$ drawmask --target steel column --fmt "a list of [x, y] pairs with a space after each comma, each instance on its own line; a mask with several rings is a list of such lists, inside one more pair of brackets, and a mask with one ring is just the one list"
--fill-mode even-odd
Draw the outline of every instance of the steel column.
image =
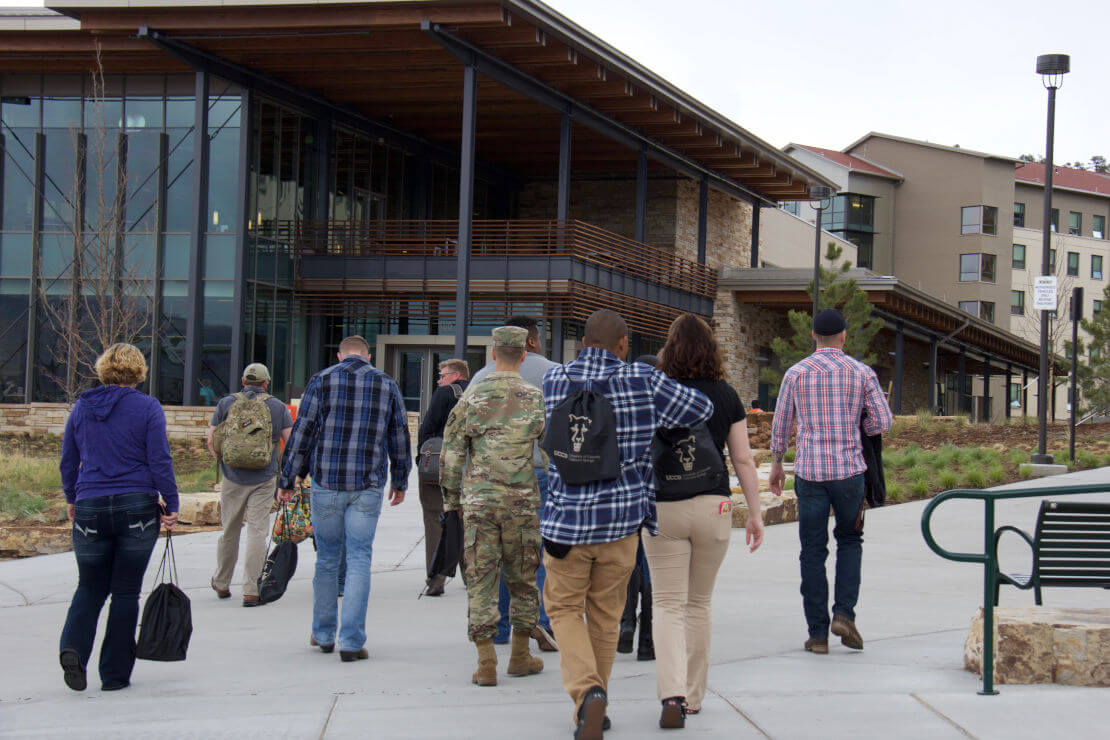
[[1080, 322], [1082, 318], [1082, 308], [1084, 292], [1084, 287], [1073, 287], [1071, 299], [1071, 319], [1072, 323], [1071, 358], [1069, 400], [1069, 458], [1073, 463], [1075, 459], [1076, 420], [1078, 411], [1078, 390], [1077, 385], [1079, 360], [1078, 339], [1078, 331]]
[[981, 418], [984, 422], [991, 423], [991, 395], [990, 384], [992, 376], [990, 356], [984, 354], [984, 369], [983, 378], [984, 386], [983, 401], [982, 399], [983, 406]]
[[760, 256], [759, 252], [760, 236], [760, 218], [762, 207], [760, 200], [752, 200], [752, 207], [751, 246], [751, 258], [750, 267], [758, 269]]
[[198, 71], [195, 75], [193, 186], [194, 195], [189, 260], [189, 274], [187, 287], [186, 332], [183, 391], [183, 404], [189, 406], [197, 404], [203, 347], [204, 313], [204, 261], [207, 225], [208, 193], [208, 102], [209, 80], [207, 73]]
[[155, 238], [154, 275], [151, 333], [151, 354], [149, 370], [149, 390], [152, 397], [159, 398], [161, 381], [162, 324], [164, 293], [163, 282], [165, 258], [165, 233], [167, 214], [166, 200], [168, 181], [169, 136], [165, 132], [159, 134], [157, 178], [157, 196], [155, 216], [156, 225]]
[[707, 178], [702, 177], [699, 182], [698, 228], [697, 243], [697, 262], [700, 264], [706, 264], [707, 254], [707, 233], [709, 198], [709, 186]]
[[894, 383], [892, 395], [893, 407], [893, 413], [898, 414], [903, 413], [902, 407], [904, 363], [904, 326], [902, 322], [898, 322], [895, 338]]
[[966, 372], [966, 350], [962, 345], [959, 350], [957, 372], [957, 413], [967, 413], [969, 410], [969, 398], [965, 392], [967, 375]]
[[569, 113], [564, 113], [561, 120], [560, 145], [558, 168], [557, 200], [556, 217], [559, 222], [566, 222], [569, 217], [570, 187], [572, 156], [572, 137], [573, 121]]
[[468, 63], [464, 70], [463, 93], [463, 109], [460, 146], [459, 227], [457, 251], [457, 277], [454, 357], [465, 360], [467, 347], [470, 257], [472, 233], [477, 93], [477, 66]]
[[[233, 310], [230, 350], [229, 385], [235, 387], [244, 367], [246, 331], [245, 313], [246, 309], [246, 288], [249, 230], [247, 226], [250, 215], [249, 171], [252, 155], [250, 144], [253, 121], [253, 96], [249, 88], [244, 88], [241, 97], [240, 124], [240, 154], [237, 173], [238, 191], [241, 199], [240, 220], [237, 230], [232, 304]], [[274, 393], [285, 389], [272, 389]], [[286, 374], [287, 384], [290, 377]], [[292, 355], [291, 349], [287, 354]]]
[[937, 380], [938, 344], [935, 335], [930, 342], [929, 378], [928, 383], [928, 403], [930, 412], [935, 413], [938, 401], [936, 392]]
[[647, 184], [647, 160], [646, 151], [641, 147], [638, 153], [637, 162], [637, 169], [635, 201], [634, 240], [644, 244], [646, 233]]
[[1023, 417], [1028, 415], [1028, 371], [1023, 368], [1022, 373], [1022, 405]]
[[[1036, 463], [1053, 463], [1053, 457], [1047, 454], [1047, 435], [1049, 355], [1055, 351], [1049, 344], [1049, 311], [1041, 310], [1040, 341], [1041, 355], [1038, 382], [1038, 454], [1033, 456], [1032, 461]], [[1042, 231], [1042, 259], [1041, 274], [1047, 276], [1051, 274], [1049, 266], [1051, 233], [1051, 211], [1053, 182], [1054, 128], [1056, 87], [1048, 87], [1045, 177]], [[1053, 388], [1053, 408], [1056, 389]]]
[[32, 243], [31, 270], [29, 291], [24, 393], [26, 404], [34, 401], [35, 375], [37, 364], [39, 304], [41, 287], [42, 247], [42, 233], [45, 190], [45, 135], [37, 132], [34, 138], [34, 193], [32, 215]]
[[[330, 221], [330, 189], [332, 176], [331, 167], [331, 154], [333, 133], [331, 116], [324, 115], [317, 120], [315, 175], [315, 201], [313, 205], [314, 217], [320, 221]], [[317, 238], [323, 242], [326, 238], [326, 234], [318, 234]], [[316, 247], [318, 251], [323, 251], [323, 243], [318, 243]]]
[[551, 360], [561, 364], [564, 360], [564, 330], [562, 318], [555, 318], [550, 321], [551, 349]]
[[1010, 391], [1012, 384], [1012, 367], [1010, 363], [1006, 363], [1005, 368], [1005, 417], [1008, 421], [1012, 416], [1012, 410], [1010, 396]]

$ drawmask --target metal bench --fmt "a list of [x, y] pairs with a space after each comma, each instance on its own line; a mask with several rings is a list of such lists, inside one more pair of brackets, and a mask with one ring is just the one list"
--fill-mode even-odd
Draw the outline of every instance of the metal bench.
[[[1000, 584], [1005, 583], [1023, 590], [1033, 589], [1037, 606], [1042, 604], [1041, 588], [1050, 587], [1086, 587], [1110, 589], [1110, 503], [1046, 501], [1041, 504], [1033, 537], [1021, 529], [1011, 526], [1000, 526], [994, 534], [992, 550], [995, 564], [994, 605], [998, 605]], [[1004, 532], [1014, 532], [1023, 538], [1032, 549], [1032, 574], [1003, 573], [998, 567], [998, 544]]]

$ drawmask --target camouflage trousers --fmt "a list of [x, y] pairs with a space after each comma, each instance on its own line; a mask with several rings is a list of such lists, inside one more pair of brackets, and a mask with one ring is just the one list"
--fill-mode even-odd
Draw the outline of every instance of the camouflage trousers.
[[511, 596], [510, 623], [514, 629], [530, 633], [537, 625], [539, 609], [539, 594], [536, 582], [536, 571], [539, 564], [541, 542], [537, 501], [537, 507], [496, 504], [464, 509], [464, 555], [467, 580], [469, 638], [475, 642], [495, 637], [500, 616], [498, 608], [499, 578], [502, 573]]

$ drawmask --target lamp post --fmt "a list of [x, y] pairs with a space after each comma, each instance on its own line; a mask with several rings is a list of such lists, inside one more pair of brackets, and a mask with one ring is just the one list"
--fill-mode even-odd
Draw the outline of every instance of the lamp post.
[[822, 219], [823, 211], [831, 203], [827, 203], [833, 196], [832, 187], [820, 185], [814, 185], [809, 187], [809, 198], [818, 204], [811, 202], [810, 206], [816, 210], [816, 222], [813, 282], [813, 300], [812, 317], [815, 321], [819, 308], [820, 272]]
[[[1042, 76], [1042, 83], [1048, 91], [1048, 99], [1044, 196], [1042, 234], [1042, 276], [1050, 276], [1051, 205], [1052, 201], [1055, 103], [1056, 92], [1062, 84], [1062, 76], [1070, 71], [1070, 57], [1063, 54], [1049, 54], [1037, 56], [1036, 72]], [[1038, 382], [1038, 454], [1032, 455], [1032, 463], [1051, 464], [1055, 461], [1047, 452], [1048, 379], [1050, 358], [1049, 335], [1049, 310], [1041, 310], [1040, 372]]]

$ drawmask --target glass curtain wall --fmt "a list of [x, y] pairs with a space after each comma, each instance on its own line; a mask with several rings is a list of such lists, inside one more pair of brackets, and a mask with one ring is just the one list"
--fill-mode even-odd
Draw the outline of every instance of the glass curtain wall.
[[[62, 400], [94, 382], [79, 350], [99, 352], [98, 337], [105, 332], [103, 315], [115, 316], [117, 335], [142, 347], [152, 366], [146, 389], [168, 404], [182, 402], [185, 323], [193, 208], [195, 92], [194, 75], [60, 76], [24, 76], [0, 75], [0, 122], [2, 217], [0, 224], [0, 401], [17, 402], [25, 397], [29, 322], [37, 343], [32, 400]], [[231, 287], [236, 276], [233, 261], [238, 220], [239, 89], [213, 78], [209, 103], [210, 191], [210, 243], [205, 266], [205, 316], [202, 378], [219, 393], [228, 388]], [[75, 310], [104, 304], [115, 306], [115, 311]], [[38, 309], [33, 317], [30, 310], [36, 296]]]

